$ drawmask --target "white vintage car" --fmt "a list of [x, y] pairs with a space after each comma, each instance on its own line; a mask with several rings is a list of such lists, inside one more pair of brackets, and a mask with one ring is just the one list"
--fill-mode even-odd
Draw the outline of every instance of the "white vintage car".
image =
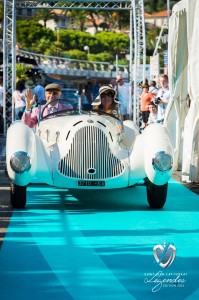
[[142, 182], [146, 189], [148, 202], [151, 208], [162, 208], [166, 202], [168, 182], [172, 174], [173, 156], [173, 149], [168, 130], [162, 124], [154, 124], [150, 125], [140, 134], [138, 129], [134, 122], [129, 120], [125, 121], [122, 128], [121, 121], [114, 116], [108, 114], [101, 111], [83, 111], [80, 109], [65, 109], [67, 110], [58, 111], [43, 117], [43, 111], [40, 115], [40, 121], [36, 128], [32, 129], [20, 121], [14, 122], [9, 128], [7, 134], [6, 157], [7, 168], [8, 174], [11, 180], [11, 203], [14, 208], [23, 208], [26, 204], [26, 190], [28, 185], [39, 184], [45, 184], [49, 185], [53, 188], [90, 190], [107, 189], [115, 189], [133, 186]]

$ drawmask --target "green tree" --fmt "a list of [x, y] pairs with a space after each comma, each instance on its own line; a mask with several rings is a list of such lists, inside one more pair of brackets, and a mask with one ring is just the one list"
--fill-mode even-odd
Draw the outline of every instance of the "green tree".
[[16, 64], [16, 81], [22, 80], [26, 80], [28, 79], [28, 75], [27, 77], [26, 72], [32, 68], [32, 66], [30, 65], [26, 65], [26, 66], [22, 63], [18, 63], [20, 64]]
[[70, 29], [76, 29], [82, 31], [82, 32], [85, 31], [86, 27], [85, 26], [85, 22], [86, 16], [88, 12], [84, 10], [76, 11], [78, 10], [71, 10], [67, 11], [64, 11], [63, 14], [64, 14], [69, 17], [70, 17], [71, 20]]
[[111, 12], [110, 11], [109, 20], [109, 21], [111, 25], [111, 30], [114, 30], [116, 28], [119, 30], [123, 30], [127, 28], [129, 28], [130, 20], [129, 11], [115, 11]]
[[3, 26], [4, 12], [4, 4], [2, 3], [0, 3], [0, 37], [2, 40], [3, 36]]
[[50, 42], [55, 41], [55, 37], [53, 31], [50, 29], [46, 28], [37, 22], [33, 20], [18, 20], [16, 23], [17, 42], [19, 42], [22, 48], [31, 51], [38, 51], [37, 45], [39, 45], [41, 39], [44, 38], [47, 40], [52, 41]]
[[156, 45], [158, 34], [159, 36], [160, 29], [158, 28], [155, 28], [146, 30], [146, 55], [148, 58], [148, 60], [150, 56], [152, 56]]
[[[145, 0], [144, 3], [144, 8], [146, 13], [148, 13], [152, 14], [156, 12], [162, 11], [167, 9], [167, 1], [165, 0]], [[170, 2], [170, 9], [172, 9], [173, 5], [177, 3], [178, 2], [180, 1], [178, 0], [173, 0], [171, 1]]]
[[46, 37], [42, 37], [39, 41], [36, 46], [37, 50], [36, 48], [37, 53], [45, 54], [46, 50], [46, 49], [50, 49], [52, 45], [52, 42], [48, 39]]
[[57, 21], [58, 19], [57, 15], [55, 14], [53, 10], [45, 9], [39, 9], [35, 15], [34, 19], [38, 21], [42, 20], [44, 23], [44, 25], [45, 29], [47, 25], [47, 21], [52, 20], [53, 20]]
[[90, 60], [94, 61], [107, 62], [112, 62], [116, 59], [115, 58], [112, 54], [105, 52], [106, 53], [92, 54], [88, 54], [89, 61]]
[[100, 51], [98, 52], [109, 52], [113, 54], [113, 55], [120, 54], [124, 52], [128, 49], [129, 49], [129, 39], [128, 35], [122, 33], [108, 32], [100, 32], [95, 34], [95, 38], [97, 39], [100, 44]]
[[[146, 13], [152, 14], [159, 11], [166, 10], [167, 8], [167, 1], [165, 0], [145, 0], [144, 3], [144, 9]], [[177, 3], [178, 2], [180, 1], [178, 0], [172, 0], [174, 1], [170, 1], [170, 9], [172, 9], [173, 5]]]
[[78, 49], [83, 51], [84, 50], [84, 46], [87, 45], [89, 46], [91, 52], [95, 53], [99, 52], [99, 43], [94, 36], [91, 35], [91, 34], [79, 31], [69, 30], [61, 30], [60, 33], [60, 41], [63, 43], [64, 47], [63, 51], [64, 50]]
[[87, 54], [85, 52], [75, 49], [73, 50], [71, 50], [67, 52], [69, 58], [73, 59], [82, 60], [87, 60]]

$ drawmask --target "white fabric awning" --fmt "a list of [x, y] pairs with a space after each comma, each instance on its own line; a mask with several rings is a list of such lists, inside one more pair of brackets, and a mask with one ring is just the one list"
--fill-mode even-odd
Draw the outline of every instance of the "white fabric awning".
[[[199, 140], [199, 86], [198, 82], [199, 76], [199, 49], [198, 45], [199, 35], [199, 21], [198, 17], [199, 13], [199, 0], [183, 0], [174, 5], [169, 25], [169, 38], [168, 53], [169, 63], [168, 67], [169, 73], [169, 80], [171, 95], [172, 98], [168, 107], [165, 119], [165, 123], [169, 128], [172, 134], [175, 151], [175, 166], [177, 169], [180, 161], [182, 164], [182, 168], [183, 180], [190, 181], [199, 181], [199, 143], [194, 141]], [[191, 105], [189, 109], [186, 103], [186, 97], [188, 93], [191, 99]]]

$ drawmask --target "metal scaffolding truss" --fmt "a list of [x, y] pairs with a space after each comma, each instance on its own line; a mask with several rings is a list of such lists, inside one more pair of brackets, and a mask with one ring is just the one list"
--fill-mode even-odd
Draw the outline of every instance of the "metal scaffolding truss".
[[24, 4], [23, 5], [23, 6], [29, 8], [38, 8], [43, 9], [48, 8], [46, 9], [52, 8], [56, 9], [55, 8], [71, 10], [76, 9], [76, 10], [80, 9], [91, 10], [127, 10], [132, 8], [132, 1], [124, 0], [108, 0], [98, 1], [88, 0], [84, 1], [80, 0], [68, 1], [62, 1], [60, 2], [47, 0], [49, 1], [18, 1]]
[[144, 82], [145, 78], [146, 60], [146, 52], [145, 31], [144, 9], [144, 1], [142, 0], [135, 0], [134, 2], [134, 6], [133, 10], [134, 14], [133, 18], [134, 20], [134, 77], [133, 75], [134, 81], [134, 119], [135, 119], [138, 126], [140, 125], [139, 121], [141, 117], [140, 112], [140, 100], [135, 98], [139, 91], [139, 84], [142, 80]]
[[16, 18], [15, 13], [15, 0], [10, 0], [4, 1], [4, 22], [3, 45], [3, 76], [4, 98], [4, 108], [3, 112], [4, 122], [4, 135], [7, 128], [14, 118], [13, 119], [12, 98], [12, 91], [15, 87], [16, 69], [16, 56], [15, 47], [11, 46], [16, 44], [16, 33], [15, 35], [16, 29], [15, 22]]
[[[138, 69], [139, 71], [140, 69], [140, 64], [145, 64], [146, 58], [146, 53], [145, 34], [145, 30], [144, 13], [144, 9], [143, 0], [137, 0], [135, 1], [134, 16], [134, 29], [135, 53], [136, 61]], [[142, 77], [145, 75], [143, 73], [143, 76], [139, 76]], [[144, 71], [144, 67], [143, 70], [141, 71]]]
[[[129, 67], [130, 95], [132, 92], [132, 82], [136, 83], [143, 80], [145, 72], [145, 34], [144, 9], [143, 0], [106, 0], [98, 1], [88, 0], [84, 1], [80, 0], [66, 1], [68, 0], [56, 1], [35, 1], [13, 0], [4, 0], [4, 16], [3, 59], [3, 75], [4, 73], [3, 83], [5, 91], [4, 96], [4, 135], [6, 132], [7, 128], [14, 119], [14, 112], [12, 100], [12, 91], [15, 90], [16, 82], [16, 7], [36, 9], [44, 9], [81, 10], [105, 10], [109, 11], [128, 10], [130, 13], [130, 28]], [[138, 104], [134, 105], [134, 119], [139, 126], [139, 101]], [[132, 100], [130, 98], [129, 112], [132, 118]], [[134, 53], [134, 72], [132, 71], [133, 67], [133, 51]], [[140, 68], [142, 62], [142, 73], [141, 75]], [[134, 86], [134, 94], [136, 95], [135, 90]]]

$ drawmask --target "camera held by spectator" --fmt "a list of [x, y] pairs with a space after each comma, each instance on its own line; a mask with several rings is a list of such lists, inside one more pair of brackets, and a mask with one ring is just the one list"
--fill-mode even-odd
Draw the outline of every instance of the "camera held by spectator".
[[161, 99], [162, 98], [158, 97], [156, 99], [155, 97], [154, 103], [157, 105], [160, 103]]

